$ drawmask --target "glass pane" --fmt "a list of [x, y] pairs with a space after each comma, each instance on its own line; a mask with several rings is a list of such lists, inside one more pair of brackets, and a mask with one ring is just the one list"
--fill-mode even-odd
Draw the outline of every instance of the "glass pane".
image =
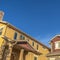
[[37, 57], [34, 57], [34, 60], [37, 60]]
[[34, 42], [32, 42], [32, 46], [34, 46]]
[[58, 45], [59, 47], [60, 49], [60, 41]]
[[17, 33], [15, 31], [14, 38], [15, 39], [17, 39]]
[[37, 51], [38, 49], [38, 44], [37, 46]]
[[21, 40], [25, 40], [25, 38], [22, 34], [20, 37]]

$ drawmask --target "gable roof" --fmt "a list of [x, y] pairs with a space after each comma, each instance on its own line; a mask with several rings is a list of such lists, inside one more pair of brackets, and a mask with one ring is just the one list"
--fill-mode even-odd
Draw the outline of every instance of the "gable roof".
[[24, 34], [25, 35], [34, 41], [41, 45], [45, 47], [50, 51], [51, 49], [45, 45], [35, 39], [24, 32], [14, 26], [9, 23], [5, 21], [1, 21], [0, 23], [4, 24], [13, 29], [19, 32], [20, 33]]
[[56, 35], [51, 39], [50, 43], [54, 41], [59, 41], [60, 39], [60, 35]]

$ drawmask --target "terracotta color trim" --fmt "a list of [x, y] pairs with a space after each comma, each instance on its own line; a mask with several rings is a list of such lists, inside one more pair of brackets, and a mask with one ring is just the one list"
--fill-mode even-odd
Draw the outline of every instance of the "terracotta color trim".
[[22, 48], [26, 50], [34, 53], [38, 55], [43, 54], [41, 53], [36, 50], [26, 41], [20, 41], [22, 42], [17, 42], [17, 45], [21, 47], [19, 48]]

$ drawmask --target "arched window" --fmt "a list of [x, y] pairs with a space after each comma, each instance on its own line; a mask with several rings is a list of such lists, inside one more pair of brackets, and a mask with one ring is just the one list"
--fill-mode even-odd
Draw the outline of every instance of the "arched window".
[[17, 33], [15, 31], [14, 38], [15, 39], [17, 39]]

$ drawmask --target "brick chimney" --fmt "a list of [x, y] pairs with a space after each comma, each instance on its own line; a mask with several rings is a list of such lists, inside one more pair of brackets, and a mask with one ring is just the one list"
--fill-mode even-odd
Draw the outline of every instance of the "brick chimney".
[[4, 12], [2, 11], [0, 11], [0, 22], [3, 20]]

